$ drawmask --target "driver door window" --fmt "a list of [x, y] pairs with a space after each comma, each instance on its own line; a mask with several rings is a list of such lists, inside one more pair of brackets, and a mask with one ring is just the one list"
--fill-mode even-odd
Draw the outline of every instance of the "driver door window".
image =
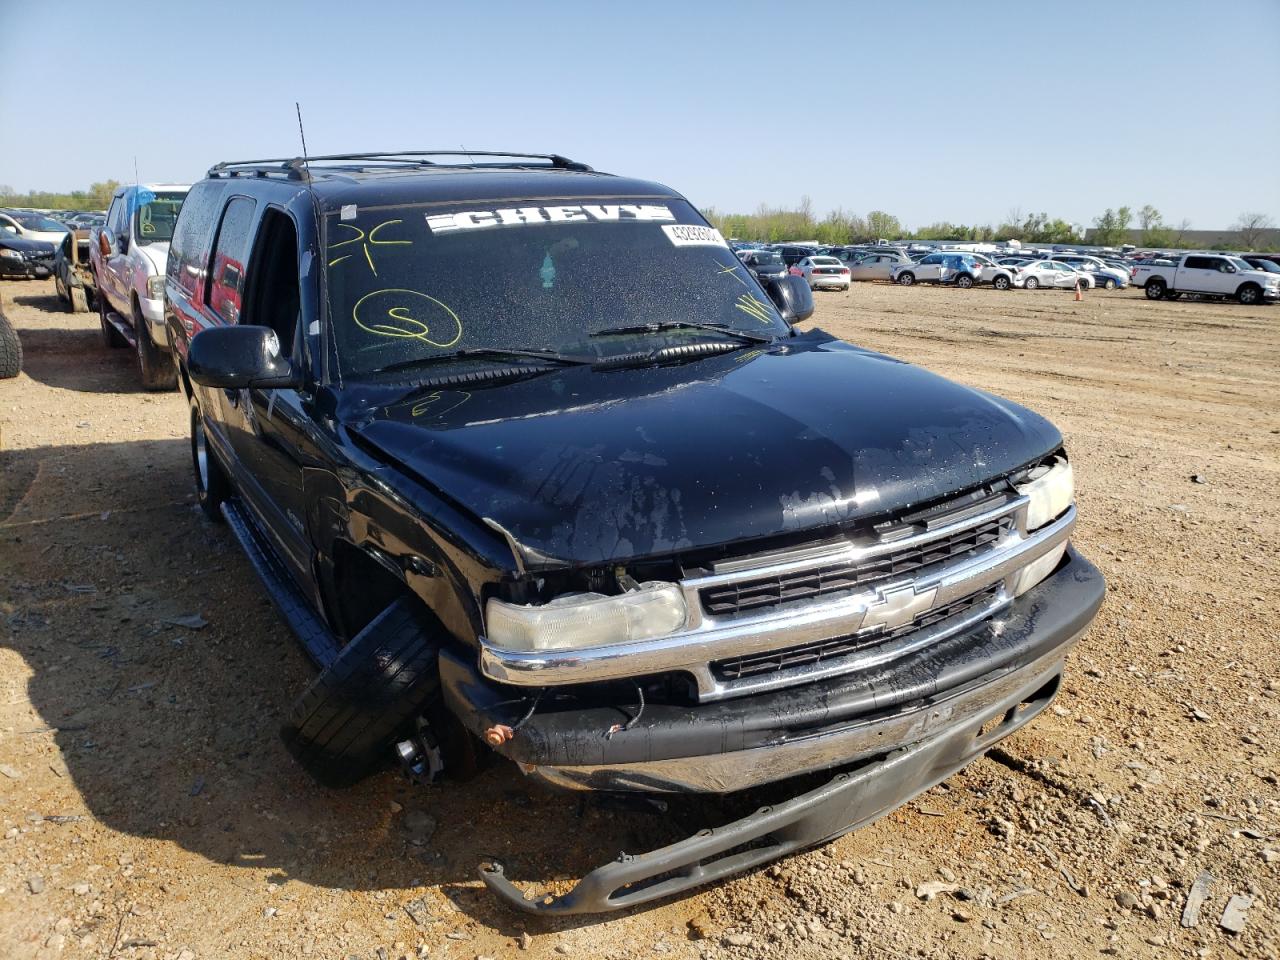
[[256, 207], [255, 201], [244, 197], [234, 197], [228, 202], [219, 227], [206, 294], [208, 306], [226, 323], [237, 323], [242, 306], [243, 276]]

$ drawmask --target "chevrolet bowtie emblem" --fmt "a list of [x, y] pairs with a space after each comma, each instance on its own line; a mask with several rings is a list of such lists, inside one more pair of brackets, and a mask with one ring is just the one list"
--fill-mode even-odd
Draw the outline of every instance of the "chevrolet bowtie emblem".
[[910, 623], [932, 608], [937, 592], [936, 586], [919, 593], [911, 585], [887, 590], [882, 589], [878, 591], [878, 597], [867, 607], [861, 627], [863, 630], [879, 626], [888, 632]]

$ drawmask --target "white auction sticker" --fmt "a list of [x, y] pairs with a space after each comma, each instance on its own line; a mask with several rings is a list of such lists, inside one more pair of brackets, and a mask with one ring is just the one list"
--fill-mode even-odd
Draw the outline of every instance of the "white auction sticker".
[[661, 226], [663, 231], [674, 246], [708, 246], [727, 247], [727, 243], [717, 229], [708, 226], [681, 224]]

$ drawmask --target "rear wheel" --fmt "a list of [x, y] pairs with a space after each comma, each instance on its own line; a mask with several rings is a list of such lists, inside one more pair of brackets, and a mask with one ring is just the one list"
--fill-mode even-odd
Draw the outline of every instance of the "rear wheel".
[[89, 308], [86, 293], [83, 287], [77, 286], [72, 286], [68, 288], [68, 308], [71, 313], [80, 313], [87, 312]]
[[107, 348], [122, 348], [128, 345], [123, 336], [108, 319], [108, 307], [106, 299], [100, 294], [96, 297], [98, 306], [103, 343]]
[[60, 274], [55, 273], [54, 277], [55, 281], [55, 291], [59, 300], [68, 301], [67, 291]]
[[438, 655], [441, 644], [440, 629], [413, 598], [405, 597], [392, 602], [351, 640], [331, 665], [321, 673], [295, 704], [281, 734], [290, 753], [321, 784], [331, 787], [350, 786], [388, 764], [393, 756], [392, 742], [413, 728], [417, 717], [430, 710], [440, 698]]
[[913, 273], [908, 271], [906, 271], [898, 275], [897, 281], [900, 285], [909, 286], [915, 283], [915, 277]]
[[210, 520], [219, 521], [223, 518], [219, 507], [231, 495], [231, 488], [226, 475], [212, 450], [208, 447], [206, 430], [198, 404], [193, 400], [190, 406], [190, 437], [194, 478], [199, 506]]
[[1163, 298], [1167, 291], [1167, 283], [1162, 279], [1157, 277], [1149, 280], [1146, 284], [1144, 290], [1146, 297], [1151, 300], [1159, 300]]
[[159, 349], [152, 341], [146, 320], [138, 304], [133, 302], [131, 314], [135, 338], [140, 381], [144, 389], [150, 391], [173, 390], [177, 385], [177, 373], [171, 356]]
[[994, 278], [992, 282], [993, 288], [1000, 290], [1008, 290], [1011, 285], [1010, 280], [1007, 276], [999, 275]]
[[1039, 284], [1037, 277], [1028, 277], [1026, 280], [1024, 285], [1026, 289], [1033, 290], [1038, 288]]

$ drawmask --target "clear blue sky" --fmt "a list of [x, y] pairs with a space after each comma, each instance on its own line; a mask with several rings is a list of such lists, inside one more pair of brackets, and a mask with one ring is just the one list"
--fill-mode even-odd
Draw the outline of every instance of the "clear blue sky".
[[560, 152], [603, 169], [665, 181], [700, 205], [747, 212], [761, 202], [790, 205], [808, 193], [816, 211], [884, 209], [914, 227], [937, 220], [997, 222], [1014, 206], [1088, 224], [1106, 206], [1154, 204], [1173, 222], [1188, 217], [1196, 228], [1227, 227], [1244, 210], [1261, 210], [1280, 223], [1280, 0], [1155, 3], [841, 3], [727, 2], [555, 3], [221, 0], [217, 3], [0, 0], [0, 185], [68, 191], [106, 178], [132, 180], [135, 154], [142, 180], [191, 181], [217, 160], [297, 154], [294, 100], [301, 101], [312, 153], [463, 146]]

